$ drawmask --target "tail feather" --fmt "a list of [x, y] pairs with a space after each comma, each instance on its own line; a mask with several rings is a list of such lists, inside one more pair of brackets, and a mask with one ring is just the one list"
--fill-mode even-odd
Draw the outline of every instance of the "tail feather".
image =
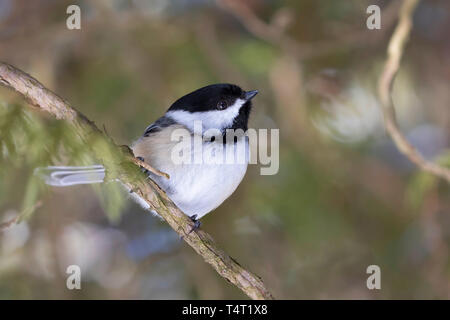
[[81, 184], [85, 184], [102, 183], [105, 177], [105, 168], [101, 165], [93, 165], [91, 166], [52, 166], [37, 168], [34, 173], [45, 181], [46, 184], [53, 186], [63, 187], [68, 186]]

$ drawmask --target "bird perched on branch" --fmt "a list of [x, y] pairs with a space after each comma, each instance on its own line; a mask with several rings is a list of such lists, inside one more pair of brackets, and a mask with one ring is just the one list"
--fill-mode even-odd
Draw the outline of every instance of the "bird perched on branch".
[[[144, 170], [167, 194], [175, 204], [199, 226], [199, 219], [216, 208], [233, 193], [245, 175], [249, 158], [249, 147], [246, 133], [252, 104], [251, 100], [259, 91], [244, 91], [239, 86], [231, 84], [214, 84], [199, 89], [184, 96], [173, 103], [164, 115], [146, 128], [142, 136], [131, 145], [131, 149], [137, 158], [154, 168], [168, 174], [169, 178]], [[54, 166], [37, 169], [37, 174], [41, 176], [47, 184], [54, 186], [67, 186], [81, 184], [102, 183], [105, 178], [105, 169], [101, 164], [87, 167], [70, 167]], [[133, 197], [146, 209], [150, 209], [146, 202], [133, 193]]]

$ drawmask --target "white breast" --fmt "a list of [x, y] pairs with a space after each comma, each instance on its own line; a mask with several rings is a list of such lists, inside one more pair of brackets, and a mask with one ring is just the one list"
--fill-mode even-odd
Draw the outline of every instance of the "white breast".
[[[182, 211], [189, 216], [195, 215], [200, 218], [216, 208], [233, 193], [243, 178], [247, 169], [249, 148], [247, 137], [242, 137], [234, 144], [222, 144], [222, 142], [207, 142], [202, 144], [201, 150], [193, 149], [193, 144], [188, 145], [193, 152], [201, 152], [203, 160], [201, 164], [181, 164], [175, 165], [171, 159], [171, 151], [175, 143], [168, 139], [169, 133], [163, 130], [147, 138], [142, 138], [133, 145], [133, 150], [136, 156], [141, 156], [150, 164], [156, 168], [170, 175], [170, 180], [152, 175], [152, 177]], [[224, 152], [230, 152], [235, 155], [239, 152], [245, 152], [244, 156], [229, 162], [224, 161], [220, 162], [218, 158], [221, 154], [216, 152], [219, 148], [223, 148]], [[151, 142], [158, 140], [157, 144]]]

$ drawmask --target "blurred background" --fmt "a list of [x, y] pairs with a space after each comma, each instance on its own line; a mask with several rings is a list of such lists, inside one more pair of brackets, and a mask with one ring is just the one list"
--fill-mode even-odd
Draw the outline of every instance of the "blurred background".
[[[277, 299], [383, 299], [450, 298], [450, 189], [448, 183], [420, 172], [397, 150], [385, 132], [376, 93], [377, 80], [383, 65], [388, 41], [394, 27], [401, 1], [359, 0], [279, 0], [178, 0], [42, 1], [0, 0], [0, 60], [26, 71], [93, 120], [119, 144], [128, 144], [144, 132], [145, 127], [159, 117], [179, 97], [206, 84], [228, 82], [259, 91], [252, 114], [250, 128], [280, 128], [280, 171], [274, 176], [260, 176], [259, 165], [251, 165], [240, 187], [223, 205], [202, 220], [202, 225], [231, 256], [262, 278]], [[107, 185], [45, 188], [31, 178], [34, 166], [77, 163], [78, 157], [59, 156], [61, 144], [67, 148], [70, 130], [62, 123], [23, 108], [25, 102], [8, 90], [0, 87], [0, 299], [246, 299], [245, 295], [219, 276], [164, 223], [139, 207], [114, 187]], [[449, 164], [450, 120], [450, 2], [445, 0], [422, 0], [414, 15], [414, 27], [393, 92], [401, 131], [429, 159]], [[82, 272], [82, 290], [66, 289], [66, 267], [79, 264]], [[66, 29], [66, 8], [73, 3], [81, 7], [81, 30]], [[381, 30], [366, 29], [366, 8], [373, 3], [381, 7]], [[377, 264], [381, 269], [381, 290], [366, 289], [366, 267]], [[87, 162], [96, 161], [80, 155]]]

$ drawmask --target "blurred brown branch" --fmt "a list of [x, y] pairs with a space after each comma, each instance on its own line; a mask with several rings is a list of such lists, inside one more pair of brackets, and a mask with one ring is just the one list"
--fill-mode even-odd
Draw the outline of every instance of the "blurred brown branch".
[[[332, 39], [309, 43], [300, 42], [286, 34], [285, 30], [274, 22], [267, 23], [257, 16], [245, 1], [235, 0], [217, 0], [218, 5], [237, 18], [250, 33], [259, 38], [283, 49], [294, 56], [299, 59], [306, 59], [328, 54], [343, 48], [356, 47], [360, 47], [369, 43], [373, 43], [382, 38], [395, 22], [396, 14], [401, 3], [398, 1], [391, 1], [382, 12], [383, 22], [382, 28], [375, 33], [371, 30], [365, 28], [354, 32], [341, 32], [341, 36]], [[281, 11], [288, 8], [283, 8], [279, 11], [285, 16], [285, 21], [293, 17], [287, 12]]]
[[438, 165], [425, 159], [406, 139], [399, 129], [396, 121], [394, 103], [393, 105], [392, 94], [393, 83], [400, 66], [400, 62], [403, 54], [405, 45], [412, 29], [412, 16], [419, 0], [404, 0], [399, 13], [399, 20], [394, 32], [390, 40], [387, 51], [388, 56], [382, 73], [380, 77], [378, 87], [379, 95], [383, 108], [386, 129], [400, 151], [422, 170], [442, 178], [450, 182], [450, 169]]
[[58, 119], [64, 120], [73, 125], [77, 133], [83, 141], [87, 141], [90, 136], [97, 135], [108, 143], [123, 156], [123, 161], [118, 162], [103, 156], [97, 151], [92, 149], [88, 142], [86, 145], [103, 163], [108, 173], [112, 171], [123, 184], [138, 195], [170, 225], [192, 248], [224, 278], [236, 286], [252, 299], [274, 299], [267, 289], [261, 279], [245, 269], [231, 257], [218, 247], [210, 235], [202, 230], [190, 233], [193, 227], [193, 222], [179, 209], [175, 205], [161, 189], [151, 179], [137, 179], [140, 174], [137, 166], [131, 165], [132, 172], [129, 166], [131, 159], [101, 131], [97, 127], [97, 126], [81, 113], [74, 109], [64, 100], [46, 88], [34, 78], [10, 65], [0, 62], [0, 84], [16, 91], [26, 98], [30, 104], [39, 110], [49, 113]]

